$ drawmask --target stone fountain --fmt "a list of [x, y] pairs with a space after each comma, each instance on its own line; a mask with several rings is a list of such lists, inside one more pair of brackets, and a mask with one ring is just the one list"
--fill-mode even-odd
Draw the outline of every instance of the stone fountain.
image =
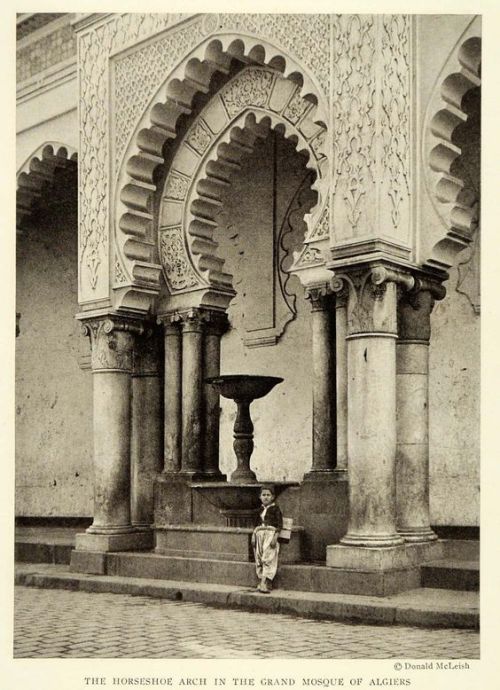
[[[256, 399], [263, 397], [284, 380], [278, 377], [249, 375], [224, 375], [205, 379], [205, 383], [214, 387], [222, 397], [234, 400], [238, 409], [233, 431], [234, 437], [233, 446], [238, 464], [229, 481], [189, 482], [182, 487], [177, 485], [172, 498], [185, 506], [187, 502], [191, 507], [190, 523], [184, 521], [156, 526], [156, 551], [166, 555], [221, 560], [252, 561], [253, 555], [250, 539], [253, 529], [258, 519], [260, 485], [250, 465], [250, 460], [253, 450], [253, 425], [250, 414], [250, 405]], [[301, 528], [296, 528], [281, 557], [283, 562], [296, 562], [301, 560]], [[201, 504], [209, 504], [216, 508], [225, 521], [225, 526], [214, 525], [212, 521], [207, 522], [197, 519], [194, 513], [202, 510]], [[270, 480], [278, 495], [291, 486], [298, 486], [297, 482], [277, 482]], [[185, 490], [198, 495], [199, 501], [187, 500]]]
[[[284, 379], [277, 377], [253, 375], [225, 375], [206, 379], [206, 383], [213, 386], [223, 397], [234, 400], [238, 408], [233, 431], [234, 439], [233, 446], [237, 461], [237, 468], [232, 474], [229, 482], [192, 483], [192, 488], [199, 492], [213, 505], [217, 507], [226, 520], [226, 525], [232, 527], [247, 527], [254, 526], [260, 504], [259, 495], [259, 485], [255, 474], [250, 467], [250, 459], [254, 448], [253, 437], [254, 429], [250, 414], [250, 406], [253, 400], [264, 397]], [[275, 487], [277, 495], [292, 484], [288, 482], [271, 482]]]

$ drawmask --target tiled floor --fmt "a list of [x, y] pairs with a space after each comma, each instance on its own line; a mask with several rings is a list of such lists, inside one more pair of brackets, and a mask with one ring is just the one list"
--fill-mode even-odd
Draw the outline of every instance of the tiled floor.
[[455, 629], [427, 629], [398, 626], [389, 627], [303, 619], [281, 614], [268, 614], [209, 607], [201, 604], [116, 594], [102, 594], [21, 587], [15, 587], [14, 657], [31, 658], [90, 657], [113, 658], [290, 658], [378, 658], [473, 659], [479, 657], [479, 635], [476, 631]]

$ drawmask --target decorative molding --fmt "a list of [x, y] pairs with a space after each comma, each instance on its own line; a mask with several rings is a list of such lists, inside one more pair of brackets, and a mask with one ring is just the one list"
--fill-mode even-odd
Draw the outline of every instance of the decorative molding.
[[457, 266], [458, 275], [456, 287], [456, 292], [465, 296], [476, 314], [480, 314], [481, 305], [480, 280], [480, 228], [478, 228], [471, 244], [465, 249]]

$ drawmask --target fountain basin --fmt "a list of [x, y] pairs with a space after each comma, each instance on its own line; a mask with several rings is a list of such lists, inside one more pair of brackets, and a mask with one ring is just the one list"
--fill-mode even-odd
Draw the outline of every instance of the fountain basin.
[[[216, 482], [191, 483], [191, 488], [197, 491], [209, 502], [218, 509], [226, 519], [226, 525], [232, 527], [253, 527], [256, 523], [258, 512], [261, 506], [259, 497], [261, 484], [253, 482], [242, 483]], [[286, 489], [293, 486], [298, 486], [298, 482], [268, 482], [275, 487], [276, 498]]]
[[250, 401], [263, 397], [272, 390], [274, 386], [283, 381], [283, 378], [279, 377], [252, 375], [226, 375], [215, 377], [205, 379], [205, 382], [210, 384], [216, 389], [219, 394], [228, 399]]

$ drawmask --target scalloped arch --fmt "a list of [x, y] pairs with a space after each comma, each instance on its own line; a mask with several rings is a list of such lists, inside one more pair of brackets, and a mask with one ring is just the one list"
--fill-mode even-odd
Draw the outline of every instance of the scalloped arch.
[[44, 193], [53, 184], [57, 170], [72, 168], [76, 169], [78, 155], [76, 149], [58, 142], [50, 141], [41, 145], [31, 154], [17, 171], [16, 210], [16, 225], [19, 229], [23, 221], [30, 216], [42, 198]]
[[448, 75], [438, 81], [441, 106], [436, 108], [437, 98], [431, 99], [427, 137], [424, 159], [426, 166], [426, 185], [435, 209], [446, 229], [446, 236], [437, 239], [432, 248], [431, 257], [424, 263], [430, 267], [447, 270], [452, 265], [456, 255], [471, 243], [478, 221], [478, 199], [456, 171], [462, 155], [462, 149], [457, 145], [458, 132], [468, 120], [465, 104], [468, 96], [472, 91], [481, 87], [481, 37], [474, 35], [462, 38], [442, 72]]
[[[153, 295], [159, 293], [161, 265], [156, 263], [158, 254], [155, 248], [155, 202], [162, 172], [169, 168], [179, 142], [200, 112], [208, 107], [226, 85], [230, 86], [233, 80], [249, 66], [261, 66], [272, 76], [272, 80], [287, 85], [289, 91], [282, 96], [288, 100], [281, 105], [297, 112], [297, 124], [306, 111], [309, 130], [305, 137], [315, 141], [316, 154], [325, 159], [321, 164], [326, 167], [328, 163], [324, 150], [326, 135], [326, 101], [312, 78], [288, 56], [270, 44], [253, 37], [231, 34], [208, 38], [188, 55], [164, 83], [132, 138], [123, 161], [118, 179], [115, 209], [115, 237], [120, 280], [115, 279], [114, 292], [119, 306], [126, 307], [128, 299], [137, 303], [138, 293]], [[266, 103], [252, 103], [250, 99], [246, 106], [266, 107]], [[149, 119], [148, 127], [143, 126], [146, 115]]]

